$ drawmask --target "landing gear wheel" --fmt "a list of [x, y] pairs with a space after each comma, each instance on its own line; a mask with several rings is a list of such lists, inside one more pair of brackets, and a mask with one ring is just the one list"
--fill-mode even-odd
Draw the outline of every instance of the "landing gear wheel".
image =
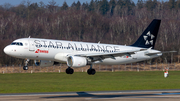
[[74, 72], [74, 70], [73, 69], [69, 69], [69, 74], [73, 74]]
[[96, 73], [95, 69], [91, 69], [91, 75], [94, 75]]
[[91, 69], [88, 69], [87, 73], [90, 75], [91, 75]]
[[24, 70], [28, 70], [28, 66], [24, 66], [23, 69]]
[[71, 68], [69, 66], [66, 70], [66, 73], [69, 74], [73, 74], [74, 72], [75, 71]]
[[90, 75], [94, 75], [96, 73], [95, 69], [88, 69], [87, 73]]
[[24, 65], [23, 70], [28, 70], [28, 65], [29, 59], [26, 59], [25, 62], [25, 67]]
[[69, 69], [67, 67], [66, 72], [68, 75], [69, 73]]

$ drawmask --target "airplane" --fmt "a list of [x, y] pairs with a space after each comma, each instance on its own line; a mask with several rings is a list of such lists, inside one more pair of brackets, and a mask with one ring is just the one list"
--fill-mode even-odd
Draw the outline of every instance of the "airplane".
[[28, 70], [28, 63], [30, 59], [34, 60], [34, 63], [38, 66], [45, 67], [54, 65], [56, 63], [66, 63], [68, 68], [66, 69], [66, 73], [69, 74], [73, 74], [74, 72], [73, 68], [79, 67], [83, 67], [90, 64], [90, 68], [86, 71], [89, 75], [93, 75], [97, 72], [92, 68], [93, 64], [114, 65], [130, 63], [142, 61], [147, 60], [161, 56], [163, 52], [154, 49], [155, 44], [158, 33], [159, 28], [160, 26], [161, 20], [157, 19], [154, 19], [145, 30], [138, 39], [135, 43], [129, 46], [123, 45], [105, 44], [99, 43], [101, 42], [96, 43], [84, 42], [73, 41], [59, 40], [52, 39], [28, 38], [21, 38], [14, 41], [9, 45], [4, 48], [4, 51], [7, 55], [18, 58], [26, 59], [25, 64], [23, 68], [24, 70]]

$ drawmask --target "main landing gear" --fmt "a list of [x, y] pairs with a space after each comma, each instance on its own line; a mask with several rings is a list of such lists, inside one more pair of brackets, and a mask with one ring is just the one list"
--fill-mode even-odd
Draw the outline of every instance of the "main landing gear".
[[23, 70], [28, 70], [28, 64], [29, 60], [28, 58], [25, 62], [25, 66], [23, 66]]
[[74, 70], [70, 67], [69, 66], [66, 70], [66, 73], [69, 74], [73, 74], [74, 72]]
[[92, 65], [90, 65], [90, 67], [87, 72], [89, 75], [94, 75], [96, 73], [95, 69], [92, 68]]
[[[87, 71], [88, 74], [90, 75], [94, 75], [96, 73], [95, 69], [92, 68], [92, 65], [90, 65], [90, 67]], [[69, 74], [73, 74], [74, 72], [74, 70], [70, 67], [69, 66], [66, 70], [66, 73]]]

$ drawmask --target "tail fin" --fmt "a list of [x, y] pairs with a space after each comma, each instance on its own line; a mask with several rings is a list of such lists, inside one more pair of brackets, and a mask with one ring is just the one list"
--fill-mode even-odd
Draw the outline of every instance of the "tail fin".
[[149, 24], [149, 25], [146, 29], [134, 44], [130, 46], [140, 47], [144, 48], [148, 48], [152, 47], [153, 50], [154, 48], [158, 32], [160, 26], [161, 20], [155, 19]]

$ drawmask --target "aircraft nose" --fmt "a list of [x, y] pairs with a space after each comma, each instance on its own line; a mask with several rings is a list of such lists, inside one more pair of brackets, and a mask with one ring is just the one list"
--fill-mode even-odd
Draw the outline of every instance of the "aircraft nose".
[[4, 53], [9, 55], [11, 51], [11, 48], [8, 46], [7, 45], [4, 49]]

